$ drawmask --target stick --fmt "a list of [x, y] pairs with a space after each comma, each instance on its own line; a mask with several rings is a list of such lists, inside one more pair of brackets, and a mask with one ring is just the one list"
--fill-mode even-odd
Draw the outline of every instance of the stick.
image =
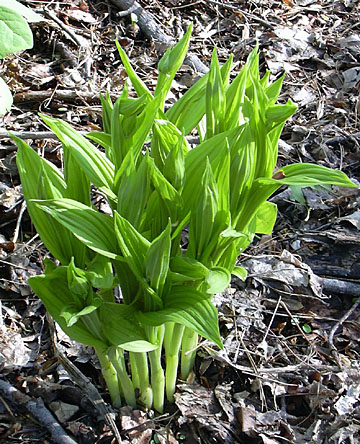
[[[155, 42], [163, 43], [167, 47], [168, 47], [175, 43], [174, 39], [163, 31], [162, 27], [156, 23], [155, 19], [152, 14], [143, 9], [135, 0], [111, 0], [112, 3], [120, 9], [126, 11], [131, 10], [137, 17], [138, 21], [137, 23], [147, 37]], [[209, 70], [207, 66], [201, 62], [201, 61], [196, 55], [192, 54], [187, 56], [184, 61], [184, 63], [194, 68], [198, 73], [206, 74]]]
[[38, 422], [49, 431], [53, 440], [59, 444], [78, 444], [74, 440], [67, 435], [65, 431], [46, 407], [42, 399], [38, 397], [35, 401], [29, 396], [23, 393], [8, 383], [0, 379], [0, 390], [5, 398], [14, 403], [26, 408]]

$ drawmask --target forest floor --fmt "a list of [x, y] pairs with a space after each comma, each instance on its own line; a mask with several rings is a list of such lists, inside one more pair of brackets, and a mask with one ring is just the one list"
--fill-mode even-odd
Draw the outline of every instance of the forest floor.
[[[205, 65], [183, 65], [172, 88], [170, 100], [180, 96], [200, 77], [208, 64], [215, 44], [222, 64], [233, 53], [236, 73], [258, 41], [262, 74], [269, 68], [274, 79], [287, 72], [280, 101], [290, 98], [298, 105], [298, 111], [286, 125], [279, 146], [279, 166], [294, 162], [309, 162], [343, 170], [355, 183], [359, 184], [360, 138], [360, 6], [356, 0], [207, 1], [155, 0], [138, 2], [145, 12], [142, 18], [122, 12], [132, 1], [63, 0], [59, 1], [34, 1], [22, 2], [44, 16], [44, 21], [31, 24], [34, 35], [34, 48], [5, 58], [1, 63], [0, 72], [14, 93], [14, 107], [1, 119], [0, 140], [0, 384], [0, 432], [0, 443], [41, 443], [64, 442], [51, 435], [55, 422], [46, 427], [28, 412], [29, 400], [53, 413], [72, 441], [81, 444], [122, 442], [127, 443], [235, 443], [268, 444], [301, 443], [354, 444], [360, 442], [360, 325], [358, 305], [360, 290], [360, 191], [355, 188], [322, 188], [282, 190], [271, 198], [280, 211], [273, 235], [258, 237], [238, 261], [249, 271], [246, 283], [234, 280], [226, 293], [216, 296], [215, 303], [219, 311], [224, 350], [220, 351], [207, 341], [199, 349], [194, 376], [190, 384], [179, 383], [175, 406], [168, 406], [164, 415], [158, 416], [124, 407], [119, 410], [112, 409], [92, 350], [72, 342], [51, 324], [41, 303], [26, 283], [28, 276], [41, 273], [41, 260], [47, 253], [33, 229], [26, 211], [15, 161], [16, 148], [7, 137], [7, 130], [16, 133], [47, 158], [59, 164], [61, 157], [59, 142], [50, 134], [37, 115], [41, 112], [62, 118], [81, 131], [93, 131], [101, 127], [99, 95], [108, 89], [113, 97], [120, 95], [126, 76], [115, 46], [115, 37], [127, 52], [137, 72], [151, 89], [155, 84], [157, 63], [166, 46], [166, 40], [178, 40], [192, 21], [194, 27], [189, 51]], [[93, 390], [101, 395], [102, 411], [93, 407]], [[7, 397], [9, 387], [19, 390], [16, 395]], [[54, 351], [54, 335], [57, 339], [57, 356]]]

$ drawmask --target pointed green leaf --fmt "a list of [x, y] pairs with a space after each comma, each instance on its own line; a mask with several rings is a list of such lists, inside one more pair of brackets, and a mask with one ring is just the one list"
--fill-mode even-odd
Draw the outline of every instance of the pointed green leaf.
[[32, 201], [45, 212], [51, 215], [58, 222], [69, 230], [82, 242], [88, 247], [96, 252], [112, 259], [118, 259], [120, 252], [117, 243], [112, 218], [78, 202], [68, 199], [54, 199], [54, 200]]
[[171, 224], [170, 220], [166, 228], [157, 238], [153, 240], [146, 254], [145, 263], [146, 278], [147, 278], [152, 288], [161, 296], [169, 268], [171, 240]]
[[213, 267], [209, 272], [205, 280], [207, 286], [206, 293], [212, 295], [218, 293], [220, 293], [225, 290], [228, 286], [230, 282], [231, 278], [231, 274], [226, 268], [222, 267]]
[[165, 309], [153, 312], [142, 313], [144, 312], [137, 313], [137, 317], [142, 324], [149, 325], [158, 326], [168, 322], [175, 322], [185, 326], [195, 331], [202, 336], [217, 344], [221, 348], [223, 348], [218, 327], [218, 314], [216, 309], [208, 298], [204, 298], [203, 294], [191, 287], [178, 286], [173, 288], [166, 302]]
[[84, 137], [81, 135], [68, 124], [62, 120], [53, 118], [45, 115], [40, 115], [44, 121], [57, 136], [63, 144], [64, 148], [71, 150], [74, 157], [90, 181], [97, 187], [108, 191], [112, 190], [114, 178], [114, 166], [110, 160]]
[[75, 302], [67, 286], [66, 267], [58, 267], [55, 271], [48, 275], [42, 275], [29, 278], [29, 284], [34, 291], [40, 298], [44, 304], [47, 310], [62, 329], [71, 339], [89, 346], [107, 346], [105, 344], [91, 333], [80, 318], [73, 326], [68, 327], [65, 320], [61, 315], [63, 308]]
[[100, 307], [100, 319], [102, 323], [107, 328], [104, 328], [104, 334], [111, 344], [122, 347], [124, 349], [130, 351], [138, 351], [142, 348], [142, 351], [150, 351], [155, 350], [158, 346], [147, 341], [145, 332], [141, 325], [136, 320], [134, 308], [123, 304], [113, 303], [103, 303]]

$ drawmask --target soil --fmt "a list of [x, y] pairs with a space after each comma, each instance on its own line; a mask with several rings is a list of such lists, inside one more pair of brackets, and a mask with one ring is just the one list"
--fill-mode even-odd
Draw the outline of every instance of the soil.
[[[285, 126], [279, 146], [279, 166], [294, 162], [310, 162], [342, 170], [359, 185], [360, 37], [360, 5], [354, 0], [204, 1], [159, 0], [141, 1], [130, 11], [131, 1], [65, 0], [61, 2], [31, 1], [22, 2], [44, 17], [44, 21], [30, 24], [34, 35], [34, 48], [2, 59], [0, 72], [14, 94], [14, 106], [1, 120], [0, 147], [0, 443], [171, 443], [248, 443], [252, 444], [303, 443], [351, 444], [360, 442], [359, 296], [360, 292], [360, 191], [355, 188], [323, 187], [281, 190], [270, 199], [278, 205], [278, 219], [272, 236], [259, 236], [238, 262], [249, 271], [245, 283], [233, 278], [230, 289], [214, 298], [219, 314], [224, 351], [205, 341], [200, 345], [191, 381], [179, 381], [175, 405], [167, 405], [163, 416], [125, 407], [112, 409], [93, 351], [66, 338], [47, 316], [44, 307], [27, 284], [27, 277], [41, 273], [43, 259], [48, 254], [33, 228], [26, 210], [15, 161], [16, 147], [7, 136], [8, 130], [18, 135], [48, 159], [61, 166], [61, 146], [37, 115], [41, 112], [64, 119], [81, 132], [93, 131], [102, 128], [99, 94], [109, 90], [113, 98], [121, 93], [126, 77], [115, 44], [116, 37], [129, 56], [137, 72], [151, 90], [156, 83], [156, 66], [168, 43], [179, 39], [191, 22], [194, 26], [189, 51], [193, 57], [182, 66], [175, 80], [169, 100], [175, 100], [206, 71], [215, 44], [222, 64], [234, 53], [235, 74], [258, 43], [262, 73], [269, 69], [274, 79], [286, 72], [280, 103], [290, 98], [298, 105], [298, 110]], [[52, 412], [55, 417], [47, 424], [30, 409], [35, 401], [38, 411]], [[60, 423], [65, 433], [53, 433]]]

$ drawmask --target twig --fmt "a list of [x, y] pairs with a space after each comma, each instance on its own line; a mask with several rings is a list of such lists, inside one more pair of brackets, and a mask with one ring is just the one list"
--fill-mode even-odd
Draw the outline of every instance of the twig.
[[67, 435], [65, 431], [46, 407], [42, 399], [38, 397], [35, 401], [29, 396], [17, 389], [7, 382], [0, 379], [0, 390], [4, 396], [10, 401], [26, 408], [36, 420], [49, 431], [53, 440], [59, 444], [78, 444], [74, 440]]
[[323, 278], [323, 289], [327, 291], [345, 295], [356, 296], [360, 295], [360, 285], [359, 283], [335, 279]]
[[360, 304], [360, 297], [358, 297], [358, 298], [353, 305], [336, 323], [332, 328], [330, 331], [328, 339], [329, 345], [332, 352], [336, 352], [337, 350], [334, 344], [334, 336], [337, 330], [350, 316], [359, 306]]
[[214, 0], [207, 0], [207, 2], [218, 5], [231, 10], [236, 11], [242, 14], [245, 18], [249, 18], [254, 21], [257, 22], [270, 29], [276, 29], [277, 25], [270, 22], [260, 18], [253, 14], [244, 11], [235, 6], [218, 1]]
[[[138, 21], [137, 23], [146, 36], [152, 41], [161, 43], [168, 47], [175, 43], [173, 38], [165, 33], [160, 25], [157, 24], [153, 15], [141, 7], [140, 4], [133, 0], [110, 0], [118, 8], [126, 11], [132, 8], [132, 12], [137, 16]], [[204, 74], [209, 71], [208, 67], [204, 64], [201, 61], [195, 54], [189, 55], [185, 58], [184, 63], [195, 68], [197, 72]]]
[[44, 14], [60, 26], [66, 34], [68, 34], [71, 39], [76, 44], [81, 47], [88, 47], [88, 43], [85, 39], [81, 38], [64, 23], [54, 14], [46, 9], [43, 10]]
[[26, 201], [24, 200], [21, 205], [21, 206], [17, 220], [16, 226], [14, 231], [12, 243], [16, 244], [18, 238], [22, 217], [26, 209]]
[[136, 11], [137, 7], [138, 6], [134, 4], [127, 9], [128, 10], [120, 11], [117, 13], [118, 17], [123, 17], [127, 16]]
[[57, 100], [70, 101], [80, 101], [82, 104], [86, 101], [96, 103], [100, 103], [100, 99], [97, 93], [85, 91], [63, 90], [46, 90], [44, 91], [28, 91], [20, 93], [15, 94], [14, 99], [14, 103], [35, 102], [43, 101], [50, 98], [53, 98]]

